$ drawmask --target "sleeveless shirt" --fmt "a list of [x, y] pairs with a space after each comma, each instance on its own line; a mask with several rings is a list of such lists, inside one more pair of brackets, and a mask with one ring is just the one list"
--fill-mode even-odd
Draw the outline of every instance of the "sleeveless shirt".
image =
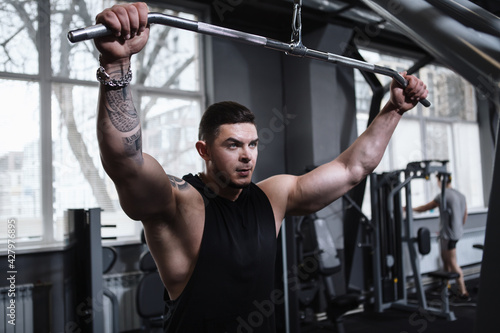
[[274, 289], [274, 278], [276, 247], [276, 232], [272, 207], [267, 197], [261, 189], [253, 183], [243, 189], [238, 199], [234, 202], [218, 196], [212, 191], [196, 176], [189, 174], [182, 178], [200, 192], [205, 202], [205, 224], [198, 258], [192, 275], [181, 295], [175, 300], [167, 300], [164, 322], [164, 331], [170, 333], [219, 333], [260, 332], [264, 333], [275, 332], [275, 305], [283, 301]]

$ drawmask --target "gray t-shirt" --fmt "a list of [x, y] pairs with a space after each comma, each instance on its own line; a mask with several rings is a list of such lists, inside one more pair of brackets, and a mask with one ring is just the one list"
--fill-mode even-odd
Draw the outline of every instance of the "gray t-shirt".
[[[446, 188], [445, 191], [446, 206], [448, 214], [440, 212], [441, 217], [440, 228], [440, 236], [445, 239], [458, 240], [463, 236], [463, 220], [466, 209], [466, 201], [465, 196], [456, 190], [451, 188]], [[441, 194], [439, 194], [433, 199], [439, 204], [441, 204]], [[448, 219], [446, 215], [449, 215]]]

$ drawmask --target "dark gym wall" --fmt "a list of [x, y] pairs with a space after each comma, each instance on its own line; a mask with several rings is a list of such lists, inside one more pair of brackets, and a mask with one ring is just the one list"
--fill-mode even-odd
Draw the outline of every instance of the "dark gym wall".
[[[286, 57], [284, 64], [284, 85], [287, 108], [290, 114], [298, 115], [290, 124], [288, 134], [288, 151], [289, 156], [288, 167], [291, 173], [298, 174], [303, 172], [305, 166], [318, 165], [330, 161], [336, 157], [352, 143], [357, 135], [356, 124], [354, 85], [353, 70], [321, 61], [292, 57]], [[343, 54], [342, 46], [346, 46], [353, 32], [349, 29], [332, 26], [327, 26], [303, 37], [304, 43], [308, 48], [322, 50], [337, 54]]]
[[258, 131], [261, 138], [258, 161], [253, 181], [259, 181], [272, 175], [284, 172], [284, 134], [282, 105], [281, 56], [279, 52], [239, 43], [230, 42], [220, 39], [212, 38], [213, 57], [213, 78], [214, 102], [229, 100], [243, 104], [255, 113]]
[[[288, 158], [286, 162], [288, 173], [297, 174], [302, 174], [306, 167], [317, 166], [333, 160], [353, 142], [357, 136], [355, 104], [354, 77], [352, 69], [320, 61], [294, 57], [285, 57], [284, 62], [284, 78], [285, 100], [288, 112], [296, 117], [290, 121], [287, 133], [287, 143], [286, 150]], [[342, 54], [352, 34], [350, 29], [329, 25], [304, 36], [304, 44], [308, 47], [337, 54]], [[318, 217], [325, 219], [334, 239], [337, 248], [343, 249], [343, 227], [342, 200], [338, 200], [318, 213]]]
[[[500, 286], [498, 282], [500, 278], [500, 272], [498, 269], [498, 258], [500, 254], [500, 248], [497, 243], [500, 235], [500, 209], [498, 203], [500, 199], [500, 151], [497, 140], [497, 145], [494, 159], [494, 175], [493, 175], [486, 229], [485, 234], [484, 249], [480, 279], [480, 287], [478, 295], [478, 301], [477, 314], [474, 333], [479, 333], [491, 331], [493, 327], [498, 327], [498, 313], [497, 309], [500, 292]], [[497, 94], [496, 100], [500, 102], [500, 94]], [[500, 130], [500, 123], [496, 130]]]
[[[213, 80], [214, 102], [225, 100], [233, 100], [249, 107], [256, 115], [260, 139], [259, 160], [254, 179], [258, 181], [272, 175], [285, 172], [295, 174], [302, 174], [306, 167], [324, 163], [331, 160], [337, 156], [352, 143], [356, 136], [354, 81], [352, 70], [315, 60], [287, 56], [277, 51], [265, 49], [220, 39], [212, 38], [213, 58]], [[340, 27], [328, 26], [304, 36], [304, 44], [309, 47], [334, 53], [341, 54], [353, 31]], [[286, 131], [283, 124], [287, 125]]]

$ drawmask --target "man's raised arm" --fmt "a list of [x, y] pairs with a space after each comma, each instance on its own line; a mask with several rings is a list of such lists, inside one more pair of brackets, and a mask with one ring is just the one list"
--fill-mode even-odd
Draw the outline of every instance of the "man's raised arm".
[[[415, 77], [402, 73], [410, 83], [404, 89], [394, 80], [391, 85], [391, 97], [389, 102], [385, 105], [369, 127], [352, 145], [331, 162], [322, 165], [302, 176], [293, 176], [283, 175], [273, 177], [259, 184], [269, 196], [275, 210], [281, 212], [277, 214], [277, 220], [286, 214], [295, 215], [305, 215], [320, 210], [347, 192], [373, 171], [380, 162], [391, 137], [404, 112], [410, 110], [417, 104], [418, 100], [427, 97], [427, 90], [422, 81]], [[275, 186], [278, 181], [280, 186]]]
[[155, 217], [174, 209], [173, 194], [169, 179], [161, 166], [151, 156], [142, 153], [142, 147], [140, 117], [134, 105], [129, 85], [131, 77], [130, 64], [130, 59], [132, 55], [142, 50], [148, 40], [149, 32], [147, 25], [148, 8], [145, 4], [140, 3], [132, 5], [116, 5], [100, 13], [96, 19], [97, 23], [102, 23], [115, 32], [114, 36], [102, 38], [95, 41], [97, 47], [101, 54], [100, 59], [100, 67], [97, 76], [101, 84], [98, 105], [97, 132], [102, 162], [106, 172], [114, 182], [118, 191], [123, 210], [133, 219], [142, 220]]

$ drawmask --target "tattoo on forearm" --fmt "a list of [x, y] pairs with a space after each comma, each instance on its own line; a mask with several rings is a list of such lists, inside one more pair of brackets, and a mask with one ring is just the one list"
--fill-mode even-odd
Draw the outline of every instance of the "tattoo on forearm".
[[140, 122], [139, 116], [134, 106], [128, 86], [120, 90], [109, 90], [105, 93], [107, 104], [106, 109], [111, 122], [115, 128], [122, 132], [129, 132], [138, 126]]
[[179, 178], [174, 176], [168, 175], [169, 180], [172, 186], [172, 187], [177, 188], [180, 190], [183, 190], [187, 188], [188, 187], [188, 183], [182, 179]]
[[142, 133], [140, 128], [137, 132], [130, 136], [123, 139], [124, 141], [124, 147], [126, 151], [130, 154], [134, 154], [138, 151], [142, 151]]
[[128, 137], [125, 137], [124, 139], [126, 144], [129, 145], [133, 145], [140, 146], [141, 140], [141, 130], [138, 130], [136, 133]]

